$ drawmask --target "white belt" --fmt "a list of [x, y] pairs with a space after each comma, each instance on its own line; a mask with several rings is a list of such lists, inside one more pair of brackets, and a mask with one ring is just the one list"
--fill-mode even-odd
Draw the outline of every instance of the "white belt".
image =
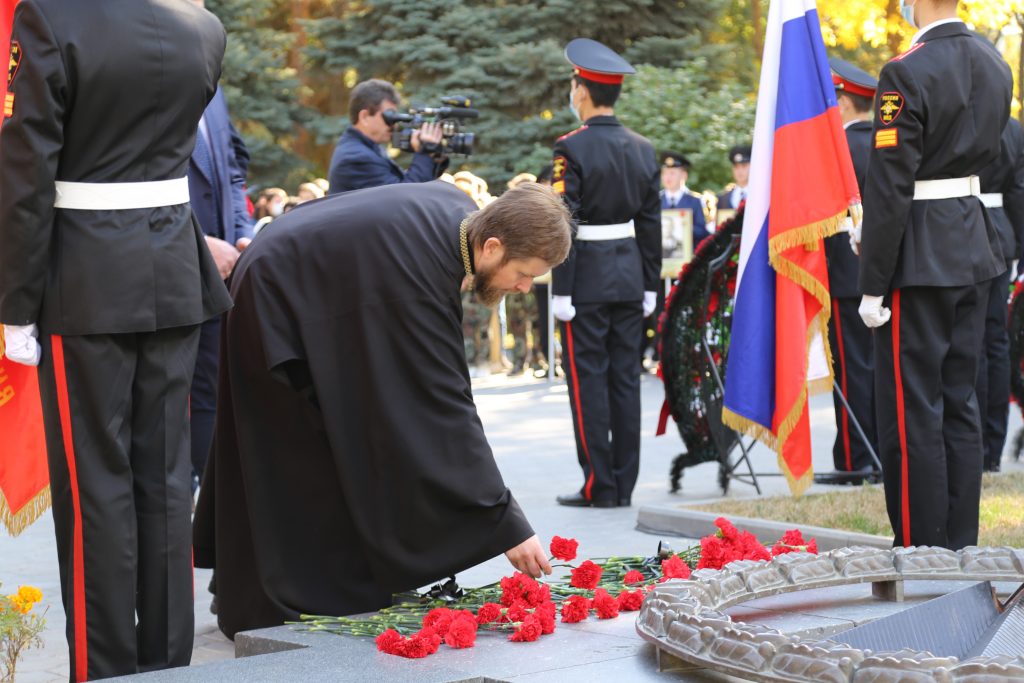
[[937, 200], [981, 195], [980, 186], [980, 180], [978, 176], [969, 176], [969, 177], [935, 180], [915, 181], [914, 201]]
[[598, 225], [578, 225], [577, 230], [576, 239], [583, 241], [599, 241], [629, 238], [635, 237], [635, 232], [634, 221], [631, 220], [625, 223]]
[[1003, 207], [1003, 193], [984, 193], [978, 196], [986, 208], [999, 208]]
[[179, 205], [190, 202], [187, 176], [178, 179], [142, 182], [102, 183], [91, 183], [55, 181], [56, 191], [55, 208], [87, 210], [121, 210], [150, 208]]

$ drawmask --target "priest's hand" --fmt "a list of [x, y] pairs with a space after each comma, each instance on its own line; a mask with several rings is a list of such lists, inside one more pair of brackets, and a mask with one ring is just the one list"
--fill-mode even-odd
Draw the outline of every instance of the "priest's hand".
[[643, 299], [643, 315], [645, 318], [650, 316], [654, 311], [656, 307], [657, 297], [657, 292], [651, 291], [645, 291]]
[[225, 241], [208, 235], [204, 238], [220, 274], [223, 279], [227, 279], [233, 269], [235, 264], [239, 257], [239, 250]]
[[550, 575], [552, 571], [547, 555], [537, 536], [535, 535], [506, 552], [506, 556], [514, 568], [534, 578], [539, 578], [542, 573]]
[[39, 364], [41, 357], [41, 347], [37, 340], [38, 330], [36, 324], [21, 326], [4, 324], [3, 328], [4, 340], [4, 356], [13, 362], [29, 366], [35, 366]]
[[566, 322], [570, 322], [575, 316], [576, 311], [573, 305], [571, 296], [553, 296], [551, 305], [552, 313], [556, 319]]
[[863, 295], [858, 311], [866, 326], [870, 328], [876, 328], [881, 326], [888, 322], [891, 316], [891, 310], [882, 306], [883, 296], [875, 296]]

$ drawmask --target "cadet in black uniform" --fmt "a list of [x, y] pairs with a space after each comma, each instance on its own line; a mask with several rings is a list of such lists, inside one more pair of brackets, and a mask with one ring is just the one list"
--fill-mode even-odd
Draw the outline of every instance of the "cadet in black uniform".
[[557, 140], [554, 150], [554, 188], [562, 193], [578, 224], [572, 250], [566, 262], [553, 270], [552, 313], [563, 322], [564, 366], [567, 378], [579, 460], [585, 480], [579, 491], [557, 499], [562, 505], [610, 507], [629, 506], [639, 467], [640, 427], [639, 353], [643, 318], [654, 310], [661, 269], [661, 235], [658, 164], [651, 143], [618, 123], [613, 108], [624, 76], [635, 70], [616, 53], [595, 40], [575, 39], [566, 46], [566, 58], [575, 66], [569, 102], [585, 125]]
[[[730, 149], [729, 157], [732, 167], [734, 182], [729, 184], [717, 197], [716, 209], [737, 210], [741, 203], [746, 200], [749, 186], [750, 165], [752, 149], [751, 145], [737, 145]], [[720, 222], [716, 217], [716, 224]]]
[[[848, 233], [840, 233], [825, 240], [832, 308], [829, 331], [834, 377], [854, 416], [869, 440], [871, 448], [877, 452], [875, 419], [872, 334], [860, 318], [858, 311], [861, 293], [857, 286], [859, 259], [852, 249]], [[871, 114], [878, 81], [866, 72], [840, 59], [834, 58], [830, 60], [840, 110], [859, 188], [863, 188], [870, 156], [872, 136]], [[815, 482], [829, 484], [861, 484], [865, 479], [876, 480], [879, 476], [866, 444], [850, 420], [850, 416], [841, 401], [835, 400], [837, 434], [833, 449], [835, 472], [816, 475]]]
[[189, 664], [193, 641], [193, 584], [191, 554], [188, 396], [201, 322], [227, 309], [230, 301], [190, 208], [186, 172], [202, 113], [215, 92], [227, 37], [213, 14], [181, 0], [21, 0], [15, 12], [6, 106], [0, 145], [0, 315], [12, 361], [38, 362], [63, 600], [67, 619], [71, 680], [82, 681]]
[[1012, 262], [1018, 253], [1018, 239], [1024, 226], [1024, 131], [1016, 119], [1010, 118], [1002, 133], [1000, 157], [980, 172], [982, 199], [997, 230], [1006, 265], [1005, 272], [993, 280], [987, 301], [983, 350], [979, 358], [978, 380], [976, 387], [983, 434], [985, 471], [999, 471], [1008, 426], [1010, 389], [1009, 384], [1010, 372], [1009, 339], [1007, 324], [1009, 290]]
[[861, 317], [869, 327], [875, 327], [875, 353], [877, 421], [888, 512], [898, 546], [938, 546], [957, 549], [976, 543], [983, 453], [975, 382], [990, 281], [1005, 270], [1005, 261], [994, 226], [980, 200], [978, 174], [999, 157], [1001, 133], [1008, 119], [1012, 87], [1010, 70], [997, 52], [973, 37], [957, 16], [957, 0], [918, 0], [906, 13], [926, 28], [917, 34], [909, 51], [889, 62], [880, 73], [871, 159], [864, 191], [865, 214], [860, 269]]

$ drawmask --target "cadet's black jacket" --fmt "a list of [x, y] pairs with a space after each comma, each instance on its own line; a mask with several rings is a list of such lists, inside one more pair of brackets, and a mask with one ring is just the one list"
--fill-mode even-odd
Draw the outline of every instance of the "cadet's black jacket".
[[1001, 248], [1007, 264], [1018, 256], [1018, 251], [1022, 242], [1024, 227], [1024, 131], [1017, 119], [1010, 118], [1002, 133], [1001, 142], [1001, 151], [998, 159], [981, 171], [980, 176], [982, 193], [1003, 194], [1003, 208], [996, 207], [989, 209], [989, 214], [996, 227]]
[[[825, 239], [830, 289], [831, 295], [836, 298], [859, 298], [862, 294], [858, 288], [858, 277], [859, 259], [853, 252], [850, 246], [848, 234], [844, 232]], [[863, 191], [871, 152], [872, 126], [871, 121], [860, 121], [850, 124], [846, 129], [846, 136], [858, 185]]]
[[571, 296], [574, 303], [642, 301], [644, 291], [658, 291], [661, 267], [660, 173], [654, 149], [649, 141], [625, 127], [614, 116], [596, 116], [587, 120], [584, 126], [558, 139], [554, 149], [554, 187], [562, 192], [577, 222], [582, 225], [607, 225], [634, 221], [636, 238], [601, 241], [574, 241], [569, 257], [563, 264], [553, 269], [553, 295]]
[[971, 197], [913, 202], [915, 180], [959, 178], [978, 174], [999, 156], [1001, 133], [1008, 119], [1012, 86], [1009, 68], [996, 51], [975, 38], [960, 21], [933, 27], [911, 50], [889, 62], [880, 73], [872, 153], [864, 194], [865, 214], [860, 269], [860, 290], [867, 295], [880, 295], [904, 286], [964, 286], [988, 280], [1005, 270], [1005, 260], [993, 225], [979, 199]]
[[188, 204], [150, 209], [93, 211], [54, 209], [55, 180], [97, 183], [151, 181], [184, 178], [200, 118], [215, 91], [225, 44], [225, 31], [213, 15], [184, 0], [21, 0], [11, 44], [16, 47], [9, 72], [8, 114], [3, 123], [0, 147], [0, 322], [11, 324], [39, 323], [43, 333], [78, 334], [140, 332], [199, 323], [226, 309], [229, 299]]

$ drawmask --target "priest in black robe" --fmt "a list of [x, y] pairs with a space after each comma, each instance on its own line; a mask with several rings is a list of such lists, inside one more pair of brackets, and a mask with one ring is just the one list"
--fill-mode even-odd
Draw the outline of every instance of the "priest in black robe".
[[557, 195], [544, 186], [524, 183], [481, 210], [459, 189], [441, 182], [387, 186], [337, 195], [307, 203], [273, 222], [246, 250], [233, 272], [231, 290], [235, 303], [223, 326], [216, 432], [194, 520], [195, 566], [215, 568], [219, 627], [229, 638], [239, 631], [278, 625], [306, 613], [344, 615], [376, 610], [389, 604], [393, 593], [422, 586], [503, 553], [517, 569], [538, 576], [551, 571], [542, 545], [500, 475], [473, 401], [462, 336], [460, 288], [469, 276], [482, 302], [494, 305], [504, 293], [529, 290], [533, 279], [564, 260], [570, 246], [571, 222]]

